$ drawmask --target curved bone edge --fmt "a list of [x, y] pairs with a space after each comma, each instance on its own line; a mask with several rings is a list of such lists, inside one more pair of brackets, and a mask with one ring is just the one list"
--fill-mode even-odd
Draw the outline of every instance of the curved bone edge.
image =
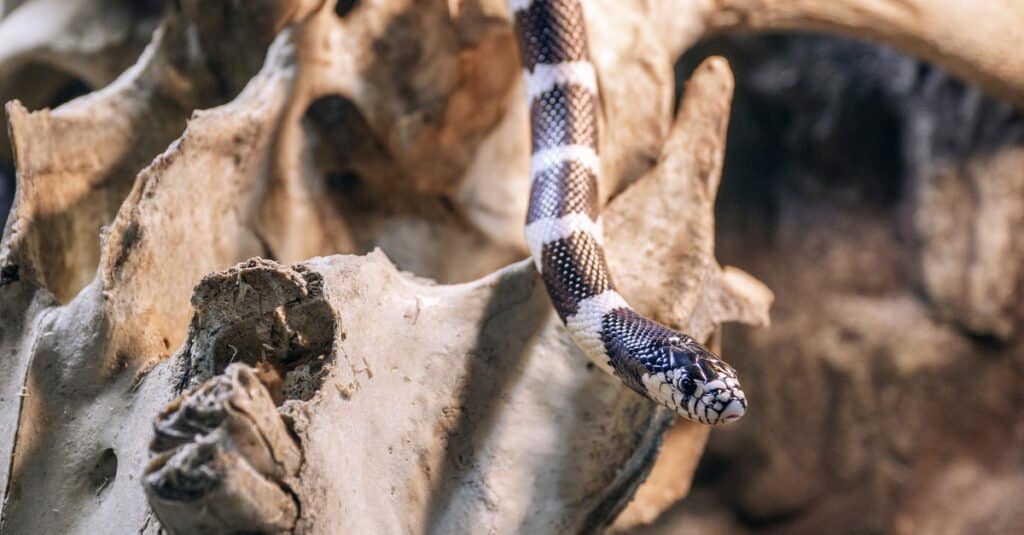
[[10, 472], [22, 406], [27, 394], [25, 387], [31, 359], [33, 342], [36, 334], [36, 320], [45, 310], [58, 305], [52, 295], [28, 281], [14, 280], [0, 287], [0, 337], [0, 387], [0, 486], [1, 496], [7, 496]]
[[[733, 87], [732, 73], [725, 59], [714, 56], [701, 63], [687, 83], [680, 108], [656, 167], [612, 201], [603, 217], [607, 236], [626, 244], [635, 236], [647, 237], [630, 248], [611, 248], [606, 255], [621, 291], [631, 304], [654, 319], [681, 329], [704, 341], [724, 321], [766, 324], [772, 294], [762, 283], [732, 267], [724, 272], [713, 259], [713, 206], [722, 168]], [[647, 480], [640, 488], [635, 499], [616, 522], [620, 526], [650, 521], [688, 493], [689, 485], [711, 428], [680, 421]]]
[[703, 453], [709, 434], [705, 426], [684, 420], [678, 419], [665, 433], [659, 453], [642, 485], [637, 488], [634, 498], [622, 512], [616, 516], [611, 528], [613, 532], [629, 532], [637, 527], [650, 524], [659, 518], [664, 512], [686, 496], [689, 492], [698, 461]]
[[[21, 491], [4, 496], [4, 529], [67, 532], [73, 526], [86, 532], [111, 524], [128, 530], [145, 512], [144, 498], [131, 474], [138, 470], [145, 445], [136, 443], [148, 434], [122, 432], [126, 429], [143, 429], [162, 405], [173, 399], [172, 367], [151, 365], [165, 358], [170, 347], [179, 344], [185, 333], [190, 309], [187, 295], [202, 275], [258, 253], [262, 248], [235, 208], [248, 206], [247, 197], [258, 194], [269, 142], [293, 76], [289, 37], [283, 34], [268, 56], [268, 66], [232, 104], [197, 114], [187, 132], [145, 171], [113, 224], [102, 254], [100, 275], [66, 306], [47, 311], [44, 331], [33, 341], [30, 370], [25, 385], [25, 403], [20, 415], [9, 486]], [[117, 477], [97, 492], [66, 483], [76, 480], [106, 447], [118, 458]], [[68, 514], [39, 515], [37, 496], [43, 495]], [[110, 494], [97, 504], [96, 492]]]
[[983, 2], [952, 0], [769, 0], [717, 0], [700, 7], [706, 22], [706, 33], [740, 30], [809, 30], [833, 32], [880, 41], [937, 63], [955, 74], [978, 84], [992, 94], [1022, 107], [1024, 103], [1024, 55], [1019, 53], [1024, 41], [1020, 29], [1024, 24], [1024, 5], [1016, 0], [994, 0]]
[[[604, 493], [605, 499], [596, 506], [584, 520], [578, 533], [590, 533], [604, 530], [614, 523], [618, 518], [632, 509], [637, 498], [644, 499], [643, 489], [649, 486], [648, 482], [658, 467], [659, 461], [665, 454], [662, 449], [665, 444], [664, 436], [674, 429], [675, 414], [659, 408], [654, 419], [656, 424], [645, 427], [643, 446], [639, 450], [645, 454], [635, 456], [623, 467], [619, 477], [606, 488]], [[694, 467], [702, 452], [707, 434], [698, 424], [691, 424], [697, 433], [686, 449], [677, 449], [676, 456], [681, 452]], [[675, 479], [681, 477], [685, 472], [671, 474]], [[684, 480], [692, 479], [692, 471], [689, 477]]]
[[279, 532], [291, 529], [298, 514], [298, 503], [282, 481], [295, 474], [301, 463], [301, 454], [286, 428], [268, 392], [253, 369], [241, 364], [231, 364], [223, 374], [212, 379], [181, 399], [174, 401], [158, 418], [151, 452], [157, 454], [144, 473], [144, 487], [151, 506], [165, 528], [174, 533], [241, 531]]
[[[340, 20], [327, 5], [299, 29], [303, 42], [316, 43], [307, 61], [300, 52], [301, 79], [279, 145], [271, 191], [285, 193], [267, 195], [258, 224], [277, 258], [290, 263], [326, 251], [347, 252], [381, 246], [400, 267], [450, 282], [477, 277], [526, 254], [521, 228], [527, 193], [528, 134], [526, 113], [510, 26], [494, 27], [508, 9], [502, 0], [465, 4], [442, 4], [397, 2], [364, 3]], [[601, 38], [592, 40], [599, 73], [613, 73], [601, 78], [606, 128], [602, 147], [605, 195], [613, 195], [647, 171], [658, 156], [670, 123], [675, 75], [672, 66], [675, 57], [651, 30], [652, 22], [676, 18], [665, 14], [665, 3], [634, 5], [602, 1], [587, 10], [588, 27]], [[379, 212], [338, 214], [319, 181], [309, 181], [306, 176], [326, 172], [312, 166], [308, 145], [315, 144], [298, 125], [314, 99], [327, 95], [342, 97], [356, 109], [377, 142], [386, 145], [388, 157], [352, 162], [350, 168], [325, 171], [355, 171], [365, 184], [385, 185], [388, 201], [408, 196], [417, 207], [436, 206], [436, 191], [456, 198], [459, 218], [455, 225], [416, 213], [396, 226], [394, 215], [381, 216]], [[365, 43], [390, 43], [400, 35], [413, 35], [422, 48], [416, 64], [395, 66], [391, 57], [364, 50]], [[416, 109], [394, 105], [394, 90], [408, 86], [414, 90]], [[460, 34], [474, 17], [488, 20], [483, 39], [476, 28], [466, 37]], [[477, 253], [457, 263], [444, 260], [470, 247]], [[369, 54], [376, 58], [371, 70], [360, 59]], [[405, 85], [394, 80], [396, 70], [409, 79]], [[480, 107], [480, 102], [498, 104], [496, 121], [491, 106]], [[339, 136], [318, 136], [321, 144]], [[381, 33], [400, 26], [402, 32]], [[429, 252], [419, 245], [430, 241]], [[407, 186], [415, 180], [417, 193]], [[472, 44], [452, 49], [453, 43]]]
[[673, 67], [678, 55], [667, 48], [665, 38], [656, 31], [665, 19], [679, 18], [681, 9], [667, 2], [629, 4], [613, 0], [598, 0], [586, 3], [584, 12], [591, 51], [590, 57], [595, 66], [601, 91], [601, 134], [600, 147], [602, 171], [601, 191], [604, 198], [612, 198], [649, 171], [652, 164], [658, 160], [671, 127], [675, 82], [676, 77]]
[[35, 61], [50, 63], [85, 80], [94, 87], [105, 85], [135, 59], [137, 53], [143, 46], [161, 14], [160, 10], [132, 9], [132, 3], [103, 0], [32, 0], [21, 5], [0, 19], [0, 80], [25, 63]]
[[631, 247], [613, 248], [606, 253], [610, 267], [623, 294], [638, 310], [666, 324], [682, 329], [698, 339], [706, 339], [719, 322], [767, 318], [771, 292], [751, 277], [746, 277], [746, 286], [735, 286], [740, 292], [722, 291], [722, 273], [713, 257], [713, 206], [721, 171], [733, 84], [732, 74], [725, 59], [714, 57], [706, 60], [697, 68], [689, 82], [673, 127], [656, 167], [614, 200], [603, 216], [606, 237], [626, 244], [640, 235], [645, 238]]
[[[285, 262], [295, 262], [320, 254], [324, 251], [350, 252], [358, 250], [349, 225], [342, 215], [337, 213], [321, 182], [308, 180], [321, 172], [314, 165], [310, 147], [318, 142], [327, 143], [331, 139], [311, 139], [304, 119], [312, 103], [318, 98], [329, 95], [350, 98], [359, 79], [358, 66], [354, 56], [369, 53], [358, 44], [364, 41], [358, 34], [365, 31], [366, 24], [353, 24], [350, 31], [343, 31], [348, 25], [334, 13], [334, 3], [321, 1], [294, 29], [297, 46], [297, 75], [291, 98], [283, 114], [267, 186], [267, 193], [261, 201], [260, 212], [255, 224], [275, 257]], [[309, 9], [308, 4], [298, 11]], [[377, 6], [364, 6], [372, 10]]]
[[767, 327], [771, 324], [769, 311], [774, 300], [774, 293], [762, 282], [746, 272], [732, 266], [724, 266], [718, 279], [718, 285], [710, 287], [720, 292], [721, 296], [715, 301], [721, 304], [721, 308], [712, 310], [712, 321], [717, 324], [727, 321], [734, 321], [760, 327]]
[[[146, 522], [147, 506], [138, 485], [152, 415], [173, 398], [171, 390], [175, 378], [170, 367], [154, 368], [142, 384], [135, 385], [131, 374], [120, 368], [96, 370], [93, 366], [109, 349], [109, 327], [96, 312], [100, 301], [98, 291], [86, 302], [40, 311], [27, 338], [30, 371], [22, 389], [13, 393], [21, 399], [9, 478], [5, 491], [0, 532], [7, 533], [134, 532]], [[107, 458], [114, 461], [93, 480], [101, 460]]]
[[66, 303], [95, 276], [100, 244], [99, 228], [111, 221], [131, 187], [137, 172], [181, 132], [194, 103], [167, 57], [173, 54], [174, 42], [165, 26], [155, 32], [153, 40], [136, 63], [115, 82], [103, 89], [54, 109], [30, 113], [15, 100], [7, 105], [11, 137], [18, 174], [18, 186], [0, 250], [0, 266], [18, 266], [24, 277], [37, 280]]
[[[181, 343], [191, 312], [187, 295], [202, 275], [263, 252], [263, 245], [249, 224], [255, 202], [266, 180], [266, 163], [280, 114], [289, 94], [294, 72], [294, 57], [289, 32], [284, 31], [271, 47], [266, 65], [234, 101], [219, 107], [194, 113], [181, 137], [142, 171], [111, 226], [101, 249], [100, 273], [104, 292], [110, 296], [107, 308], [116, 324], [132, 325], [131, 332], [140, 334], [135, 343], [156, 348], [164, 337], [172, 347]], [[173, 217], [159, 215], [173, 208]]]
[[[215, 33], [215, 29], [202, 27], [182, 14], [171, 16], [159, 27], [138, 61], [109, 86], [53, 109], [30, 113], [15, 102], [7, 106], [19, 182], [0, 253], [0, 266], [19, 265], [25, 276], [35, 278], [66, 303], [94, 277], [101, 249], [99, 228], [111, 222], [142, 170], [184, 130], [188, 116], [196, 109], [220, 104], [242, 86], [221, 81], [207, 66], [216, 60], [222, 64], [225, 51], [195, 49], [194, 37]], [[282, 7], [276, 4], [254, 11], [251, 19], [235, 20], [232, 28], [252, 31], [243, 53], [230, 51], [232, 61], [246, 65], [262, 61], [272, 30], [259, 25], [280, 20]], [[220, 2], [204, 3], [205, 9], [221, 14]], [[234, 74], [249, 76], [252, 72], [235, 67]], [[199, 17], [205, 13], [197, 8], [189, 14]]]
[[[675, 81], [673, 65], [683, 47], [669, 44], [680, 40], [693, 41], [701, 30], [700, 20], [688, 3], [684, 10], [675, 2], [626, 3], [616, 0], [589, 0], [584, 7], [591, 57], [596, 69], [601, 90], [600, 112], [602, 176], [600, 190], [603, 199], [613, 198], [625, 188], [649, 172], [658, 159], [671, 127]], [[520, 178], [528, 175], [529, 137], [525, 92], [521, 82], [517, 80], [506, 115], [480, 147], [478, 157], [487, 158], [470, 165], [460, 198], [466, 203], [467, 215], [497, 242], [516, 243], [521, 251], [527, 251], [522, 236], [522, 214], [526, 212], [529, 182]], [[505, 0], [484, 0], [478, 3], [491, 12], [509, 16]]]
[[[613, 198], [648, 172], [664, 151], [664, 143], [671, 132], [676, 78], [674, 63], [682, 53], [700, 38], [707, 26], [702, 16], [711, 0], [673, 0], [661, 2], [624, 3], [617, 0], [590, 0], [583, 5], [591, 59], [595, 67], [601, 91], [600, 123], [601, 127], [600, 147], [602, 175], [600, 189], [603, 199]], [[501, 141], [511, 146], [501, 152], [519, 151], [520, 156], [506, 164], [510, 178], [504, 181], [514, 183], [515, 173], [529, 161], [529, 146], [519, 148], [517, 139], [528, 139], [526, 100], [521, 83], [510, 103], [509, 113], [521, 117], [518, 125], [502, 125], [507, 129], [519, 128], [516, 139]], [[480, 5], [508, 17], [507, 3], [503, 0], [480, 0]], [[525, 210], [524, 193], [516, 199], [522, 207], [515, 212], [504, 206], [498, 207], [500, 211], [510, 211], [516, 218]], [[486, 207], [493, 212], [495, 202], [485, 197]], [[495, 229], [497, 222], [487, 221], [488, 228]], [[504, 228], [512, 225], [506, 220], [502, 221]]]

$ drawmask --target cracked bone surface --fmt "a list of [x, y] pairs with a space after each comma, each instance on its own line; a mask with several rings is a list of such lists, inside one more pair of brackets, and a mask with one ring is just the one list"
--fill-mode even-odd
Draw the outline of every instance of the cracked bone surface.
[[[228, 362], [242, 362], [268, 370], [268, 381], [285, 399], [281, 407], [303, 449], [304, 461], [293, 488], [305, 512], [294, 528], [300, 532], [404, 532], [409, 531], [466, 532], [485, 525], [499, 532], [557, 533], [587, 531], [608, 523], [647, 472], [670, 416], [587, 363], [555, 317], [531, 262], [524, 260], [477, 281], [455, 286], [435, 285], [398, 272], [379, 251], [366, 257], [324, 257], [289, 268], [258, 259], [204, 279], [193, 298], [196, 314], [180, 367], [193, 382], [220, 372]], [[628, 262], [624, 253], [610, 259], [624, 277], [624, 292], [648, 283], [692, 306], [690, 313], [710, 320], [687, 325], [697, 336], [706, 337], [717, 322], [742, 317], [765, 321], [770, 292], [757, 284], [727, 276], [701, 252], [710, 250], [709, 214], [721, 153], [731, 76], [723, 61], [711, 60], [698, 71], [661, 164], [609, 207], [608, 216], [617, 219], [671, 196], [673, 187], [700, 189], [706, 194], [693, 196], [694, 220], [661, 237], [660, 247], [690, 243], [694, 253], [659, 263], [661, 268]], [[150, 499], [159, 517], [173, 515], [181, 533], [201, 529], [207, 521], [203, 516], [179, 515], [181, 502]], [[693, 469], [708, 428], [687, 424], [689, 452], [675, 467], [677, 479]], [[672, 322], [687, 321], [675, 309], [655, 304], [650, 309]], [[620, 252], [636, 239], [612, 234], [608, 250]], [[223, 464], [211, 456], [209, 465], [188, 466], [192, 473], [221, 470]], [[692, 159], [680, 146], [707, 148], [708, 159]], [[175, 495], [173, 479], [160, 479], [164, 494]], [[242, 495], [227, 508], [245, 508], [250, 497]], [[689, 273], [669, 282], [669, 272]], [[201, 388], [224, 381], [217, 375]], [[717, 99], [701, 93], [716, 88]], [[180, 499], [203, 502], [206, 495]], [[183, 445], [183, 456], [195, 445]]]
[[[363, 252], [376, 243], [403, 269], [441, 280], [472, 280], [524, 255], [520, 228], [526, 189], [525, 115], [512, 54], [483, 74], [483, 63], [512, 41], [501, 12], [451, 11], [442, 4], [367, 4], [340, 20], [333, 9], [253, 12], [251, 35], [279, 27], [275, 13], [299, 19], [270, 46], [262, 69], [243, 88], [245, 60], [211, 86], [206, 69], [221, 52], [210, 44], [208, 3], [183, 2], [163, 25], [135, 67], [107, 88], [49, 111], [28, 113], [13, 105], [12, 128], [20, 185], [0, 252], [3, 268], [0, 335], [4, 365], [0, 451], [12, 461], [3, 464], [3, 530], [63, 532], [155, 532], [159, 527], [142, 490], [147, 480], [154, 509], [169, 529], [216, 531], [216, 510], [268, 531], [291, 525], [296, 502], [298, 532], [331, 532], [336, 526], [467, 530], [474, 521], [553, 532], [609, 523], [650, 468], [669, 415], [587, 366], [552, 314], [530, 263], [522, 261], [464, 285], [435, 285], [399, 272], [383, 255], [331, 257], [285, 267], [257, 263], [207, 278], [195, 291], [195, 315], [187, 297], [204, 275], [260, 254], [295, 260], [336, 251]], [[641, 188], [606, 211], [615, 218], [692, 186], [707, 193], [679, 203], [693, 219], [659, 238], [659, 245], [690, 251], [649, 266], [613, 260], [625, 293], [663, 291], [666, 301], [641, 304], [644, 310], [706, 338], [719, 321], [765, 319], [770, 292], [712, 260], [711, 206], [724, 138], [731, 74], [720, 59], [699, 72], [693, 84], [726, 90], [683, 103], [696, 124], [670, 123], [666, 106], [643, 123], [644, 137], [614, 143], [617, 155], [650, 154], [662, 163], [621, 181]], [[178, 420], [198, 436], [182, 442], [156, 440], [154, 462], [146, 472], [151, 420], [193, 380], [212, 379], [231, 359], [251, 363], [279, 408], [254, 403], [252, 427], [233, 417], [213, 431]], [[257, 451], [236, 445], [283, 422], [294, 432], [304, 460], [296, 475], [268, 472]], [[393, 55], [362, 74], [357, 46], [338, 40], [346, 23], [368, 33], [356, 42], [382, 52], [396, 48], [394, 25], [430, 36], [422, 56]], [[409, 83], [394, 98], [423, 98], [421, 106], [339, 83], [385, 75], [412, 60]], [[196, 471], [208, 475], [200, 504], [175, 493]], [[707, 430], [692, 427], [694, 449], [682, 464], [692, 472]], [[679, 143], [686, 138], [706, 148], [711, 159], [692, 159]], [[669, 62], [659, 83], [646, 86], [666, 99], [672, 92]], [[482, 180], [501, 168], [509, 188], [492, 190]], [[643, 242], [632, 235], [610, 238], [609, 252]], [[96, 245], [66, 250], [49, 240], [78, 244], [93, 228]], [[440, 141], [445, 169], [407, 170], [429, 165]], [[96, 151], [55, 140], [59, 136], [97, 141]], [[468, 113], [463, 106], [481, 101], [493, 115]], [[189, 106], [216, 104], [231, 100], [182, 120]], [[310, 42], [334, 43], [336, 53], [323, 56]], [[433, 127], [420, 122], [427, 112], [443, 119]], [[157, 420], [161, 437], [174, 428], [165, 418]], [[200, 37], [184, 48], [177, 32]], [[342, 188], [324, 194], [339, 172]], [[263, 54], [256, 39], [247, 54]], [[172, 141], [174, 123], [185, 129]], [[372, 505], [376, 514], [354, 514]]]
[[301, 454], [281, 419], [277, 417], [271, 396], [251, 367], [233, 363], [220, 375], [169, 405], [157, 418], [151, 451], [157, 454], [146, 469], [145, 486], [154, 509], [166, 529], [175, 533], [213, 533], [236, 532], [283, 533], [294, 528], [299, 506], [278, 481], [296, 474], [301, 461]]

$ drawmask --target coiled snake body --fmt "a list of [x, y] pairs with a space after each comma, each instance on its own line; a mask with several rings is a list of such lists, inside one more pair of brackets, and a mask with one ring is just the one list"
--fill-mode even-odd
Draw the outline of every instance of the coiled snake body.
[[732, 367], [688, 336], [646, 318], [631, 309], [613, 285], [604, 256], [599, 216], [598, 85], [594, 67], [590, 61], [580, 0], [509, 0], [522, 58], [532, 134], [531, 189], [526, 228], [527, 242], [555, 309], [579, 347], [603, 370], [620, 378], [625, 385], [693, 421], [714, 425], [738, 419], [746, 410], [746, 401]]

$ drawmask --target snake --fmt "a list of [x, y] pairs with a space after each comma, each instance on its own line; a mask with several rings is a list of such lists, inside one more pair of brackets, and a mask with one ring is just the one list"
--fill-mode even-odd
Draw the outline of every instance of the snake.
[[525, 229], [526, 242], [553, 307], [575, 343], [599, 369], [618, 378], [627, 387], [683, 417], [705, 425], [718, 425], [738, 420], [746, 412], [747, 402], [734, 368], [690, 336], [641, 315], [628, 304], [614, 286], [604, 253], [598, 186], [600, 174], [598, 105], [600, 97], [596, 70], [590, 58], [582, 3], [578, 0], [508, 0], [508, 4], [516, 34], [529, 113], [530, 133], [530, 190]]

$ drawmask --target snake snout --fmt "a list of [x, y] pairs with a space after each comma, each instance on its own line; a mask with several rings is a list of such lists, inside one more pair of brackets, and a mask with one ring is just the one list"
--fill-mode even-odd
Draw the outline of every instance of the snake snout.
[[734, 377], [714, 380], [706, 384], [706, 392], [702, 401], [705, 407], [706, 423], [710, 425], [720, 425], [736, 421], [744, 415], [746, 410], [746, 401], [745, 396]]
[[723, 410], [719, 419], [721, 423], [729, 423], [740, 419], [745, 413], [745, 403], [743, 403], [738, 399], [733, 399]]

